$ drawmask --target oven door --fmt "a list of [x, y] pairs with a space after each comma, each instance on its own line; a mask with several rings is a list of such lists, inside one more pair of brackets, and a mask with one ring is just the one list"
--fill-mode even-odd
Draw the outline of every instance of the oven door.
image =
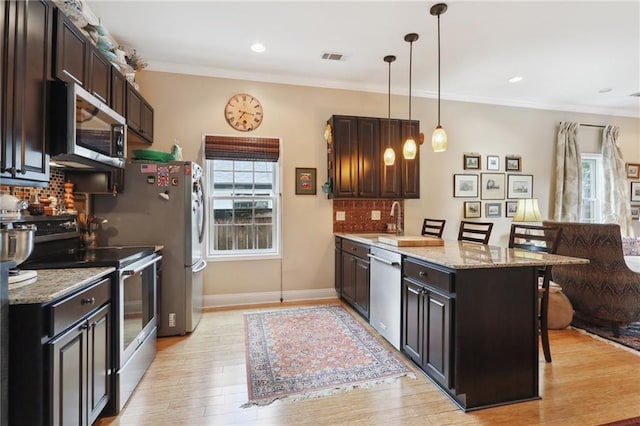
[[119, 341], [119, 358], [116, 362], [116, 369], [121, 369], [127, 362], [146, 338], [156, 328], [157, 298], [157, 291], [156, 272], [157, 264], [163, 257], [155, 253], [125, 267], [120, 271], [119, 294], [117, 300], [119, 300], [118, 314], [116, 319], [119, 338], [115, 341]]

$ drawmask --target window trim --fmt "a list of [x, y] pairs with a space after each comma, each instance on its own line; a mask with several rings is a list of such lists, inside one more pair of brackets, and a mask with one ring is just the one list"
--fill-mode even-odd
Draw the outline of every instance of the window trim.
[[[276, 213], [273, 224], [277, 228], [274, 237], [278, 239], [274, 243], [274, 249], [264, 253], [230, 250], [228, 253], [210, 254], [210, 234], [209, 229], [207, 229], [205, 241], [205, 254], [207, 261], [215, 262], [234, 261], [267, 260], [278, 259], [282, 258], [283, 233], [282, 228], [283, 219], [282, 204], [282, 195], [283, 171], [281, 155], [277, 162], [273, 162], [276, 166], [276, 179], [273, 198], [274, 200]], [[210, 183], [210, 164], [214, 159], [205, 159], [205, 177], [208, 184]], [[208, 226], [212, 226], [212, 206], [207, 211]], [[207, 199], [210, 203], [212, 195], [207, 185], [206, 193]]]
[[[596, 211], [592, 220], [587, 220], [583, 215], [583, 211], [586, 198], [582, 197], [582, 207], [580, 213], [580, 222], [591, 223], [602, 223], [602, 209], [604, 198], [604, 184], [603, 167], [602, 160], [603, 162], [602, 154], [598, 153], [581, 153], [581, 162], [584, 162], [585, 160], [594, 161], [596, 174], [594, 179], [595, 187], [595, 209]], [[584, 184], [584, 170], [582, 176], [583, 186]]]

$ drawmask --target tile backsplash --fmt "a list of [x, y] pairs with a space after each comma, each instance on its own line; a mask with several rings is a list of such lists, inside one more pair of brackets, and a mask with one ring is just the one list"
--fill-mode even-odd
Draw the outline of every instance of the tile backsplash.
[[57, 169], [51, 168], [50, 173], [50, 178], [48, 186], [44, 187], [12, 186], [4, 185], [0, 185], [0, 191], [10, 194], [20, 199], [28, 201], [31, 195], [37, 195], [40, 197], [45, 197], [54, 196], [61, 201], [64, 199], [64, 187], [63, 187], [65, 176], [63, 172]]
[[[368, 233], [379, 233], [386, 232], [387, 223], [391, 223], [396, 224], [398, 211], [393, 212], [396, 216], [390, 216], [391, 206], [395, 200], [391, 199], [360, 199], [356, 200], [350, 199], [348, 200], [333, 200], [333, 232]], [[404, 200], [398, 200], [402, 208], [401, 223], [404, 224]], [[380, 211], [380, 220], [372, 219], [372, 212]], [[337, 217], [342, 215], [344, 212], [344, 220], [337, 220]]]

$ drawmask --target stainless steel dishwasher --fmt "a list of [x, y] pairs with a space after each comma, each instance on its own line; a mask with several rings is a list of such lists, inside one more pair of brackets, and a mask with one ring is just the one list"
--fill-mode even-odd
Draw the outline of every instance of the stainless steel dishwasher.
[[368, 255], [370, 259], [370, 324], [397, 349], [400, 350], [401, 317], [401, 255], [397, 253], [377, 247], [371, 247]]

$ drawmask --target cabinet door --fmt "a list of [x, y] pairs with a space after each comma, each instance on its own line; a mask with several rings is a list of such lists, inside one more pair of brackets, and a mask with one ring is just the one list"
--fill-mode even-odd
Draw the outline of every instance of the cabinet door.
[[[392, 120], [380, 119], [380, 158], [379, 162], [380, 166], [380, 197], [385, 198], [400, 198], [402, 195], [401, 191], [402, 165], [402, 148], [400, 120]], [[386, 148], [389, 146], [394, 149], [396, 159], [393, 165], [386, 166], [382, 157]]]
[[126, 102], [126, 117], [127, 125], [129, 129], [137, 132], [140, 132], [142, 125], [142, 101], [141, 97], [133, 87], [127, 84], [127, 88], [126, 93], [127, 93]]
[[[403, 198], [420, 198], [420, 168], [419, 164], [420, 154], [420, 145], [418, 144], [418, 151], [415, 158], [412, 160], [405, 160], [400, 153], [402, 164], [402, 194]], [[419, 134], [419, 121], [414, 121], [402, 120], [402, 144], [407, 137], [412, 136], [418, 143]]]
[[109, 100], [111, 81], [111, 65], [107, 59], [103, 57], [101, 53], [96, 48], [90, 48], [88, 54], [87, 90], [106, 104], [108, 104]]
[[334, 257], [335, 265], [334, 270], [335, 268], [334, 279], [334, 285], [336, 293], [340, 296], [342, 292], [342, 251], [339, 245], [337, 240], [336, 242], [335, 253]]
[[430, 376], [448, 388], [452, 387], [451, 376], [451, 362], [452, 356], [450, 343], [451, 341], [451, 322], [452, 318], [451, 299], [434, 292], [428, 292], [424, 297], [425, 319], [424, 354], [423, 367]]
[[2, 135], [2, 151], [3, 157], [2, 176], [11, 179], [41, 182], [47, 182], [49, 178], [49, 158], [46, 152], [48, 133], [48, 82], [51, 77], [52, 6], [46, 0], [25, 2], [8, 2], [8, 32], [6, 78], [7, 84], [3, 91], [4, 112]]
[[88, 320], [89, 328], [87, 329], [88, 335], [88, 352], [87, 350], [88, 361], [87, 365], [88, 371], [87, 377], [88, 381], [87, 386], [88, 424], [92, 424], [109, 401], [111, 375], [110, 377], [111, 361], [110, 353], [111, 349], [111, 326], [110, 328], [111, 317], [110, 304], [107, 304], [94, 314]]
[[112, 66], [111, 73], [111, 96], [109, 106], [115, 111], [121, 115], [125, 117], [126, 81], [124, 75], [119, 71]]
[[334, 116], [333, 119], [335, 170], [335, 176], [333, 180], [333, 190], [335, 198], [352, 198], [357, 196], [358, 166], [357, 127], [357, 117]]
[[374, 118], [358, 118], [358, 152], [358, 197], [378, 198], [380, 194], [380, 161], [381, 155], [380, 151], [379, 120]]
[[356, 290], [355, 286], [356, 282], [356, 257], [348, 253], [342, 252], [342, 292], [341, 294], [344, 299], [352, 305], [356, 299]]
[[153, 109], [149, 103], [142, 99], [141, 110], [141, 134], [149, 143], [153, 143]]
[[87, 357], [87, 331], [88, 323], [84, 321], [79, 325], [74, 327], [48, 344], [50, 350], [52, 354], [52, 364], [51, 405], [52, 411], [51, 424], [63, 426], [72, 425], [86, 425], [86, 406], [85, 399], [87, 383], [87, 367], [86, 363]]
[[55, 76], [60, 79], [69, 83], [77, 83], [84, 87], [87, 85], [85, 79], [87, 75], [86, 68], [88, 62], [87, 57], [89, 49], [88, 41], [69, 19], [59, 10], [57, 12], [57, 30], [55, 46], [56, 51], [55, 66]]
[[370, 269], [370, 265], [369, 261], [359, 258], [355, 258], [355, 297], [354, 306], [367, 320], [369, 317], [370, 283], [370, 277], [369, 273]]
[[423, 331], [424, 327], [423, 314], [423, 287], [415, 284], [405, 278], [402, 282], [402, 313], [403, 317], [401, 350], [418, 365], [423, 365]]

